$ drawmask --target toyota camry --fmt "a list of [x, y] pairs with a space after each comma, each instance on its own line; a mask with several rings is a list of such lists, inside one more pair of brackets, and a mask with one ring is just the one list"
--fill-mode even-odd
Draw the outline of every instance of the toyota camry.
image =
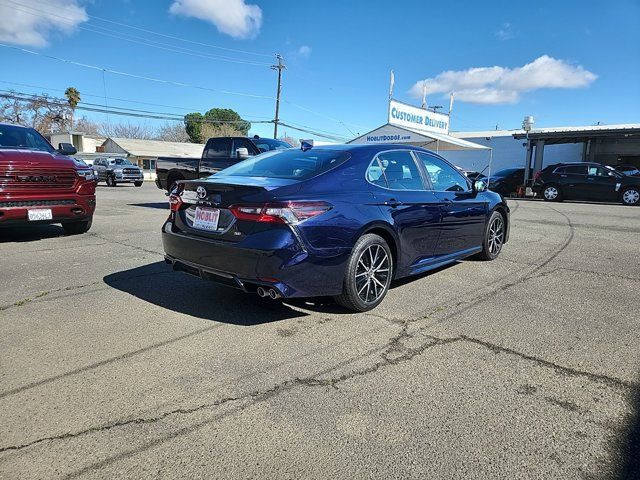
[[471, 256], [490, 261], [498, 256], [509, 236], [510, 219], [508, 205], [499, 194], [487, 190], [483, 180], [472, 182], [443, 158], [425, 149], [396, 145], [336, 145], [302, 150], [291, 149], [264, 153], [236, 164], [206, 179], [180, 182], [170, 196], [170, 215], [162, 229], [165, 260], [175, 269], [261, 296], [274, 298], [333, 296], [339, 304], [353, 311], [368, 311], [381, 303], [393, 280], [431, 270]]

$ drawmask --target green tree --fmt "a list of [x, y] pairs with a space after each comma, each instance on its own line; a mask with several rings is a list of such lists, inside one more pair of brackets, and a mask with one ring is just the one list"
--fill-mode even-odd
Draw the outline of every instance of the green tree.
[[74, 122], [74, 118], [75, 110], [78, 104], [81, 100], [80, 92], [76, 88], [72, 87], [68, 87], [65, 91], [64, 94], [67, 99], [69, 105], [71, 109], [70, 129], [73, 129]]
[[[207, 140], [208, 136], [224, 136], [224, 132], [235, 131], [242, 135], [246, 136], [251, 128], [251, 123], [242, 119], [238, 113], [231, 109], [213, 108], [208, 111], [203, 115], [197, 112], [186, 115], [184, 121], [186, 130], [191, 142], [196, 143], [203, 143]], [[203, 124], [209, 126], [208, 128], [203, 128]]]

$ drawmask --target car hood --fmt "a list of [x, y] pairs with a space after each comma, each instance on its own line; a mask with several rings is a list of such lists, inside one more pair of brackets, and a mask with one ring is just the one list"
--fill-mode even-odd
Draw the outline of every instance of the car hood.
[[16, 149], [0, 149], [0, 166], [7, 167], [33, 167], [38, 166], [42, 167], [71, 168], [75, 168], [78, 166], [72, 158], [56, 153], [51, 153], [39, 151]]

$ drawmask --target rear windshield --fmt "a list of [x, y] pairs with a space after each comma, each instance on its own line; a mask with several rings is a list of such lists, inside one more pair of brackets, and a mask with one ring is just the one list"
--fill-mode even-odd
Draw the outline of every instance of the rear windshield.
[[54, 152], [54, 148], [34, 129], [10, 125], [6, 125], [0, 124], [0, 149], [19, 149], [45, 151], [50, 153]]
[[305, 151], [297, 150], [284, 150], [267, 152], [238, 163], [221, 171], [218, 175], [227, 176], [247, 176], [304, 180], [311, 178], [327, 171], [347, 161], [350, 156], [349, 152], [333, 150], [312, 150]]

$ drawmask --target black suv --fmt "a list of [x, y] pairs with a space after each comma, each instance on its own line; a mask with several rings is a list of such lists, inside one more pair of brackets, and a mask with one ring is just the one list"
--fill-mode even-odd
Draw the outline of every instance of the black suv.
[[536, 175], [535, 179], [534, 188], [546, 201], [561, 201], [565, 199], [605, 201], [618, 201], [626, 205], [640, 205], [640, 177], [623, 175], [611, 167], [595, 163], [583, 163], [564, 163], [548, 166]]

